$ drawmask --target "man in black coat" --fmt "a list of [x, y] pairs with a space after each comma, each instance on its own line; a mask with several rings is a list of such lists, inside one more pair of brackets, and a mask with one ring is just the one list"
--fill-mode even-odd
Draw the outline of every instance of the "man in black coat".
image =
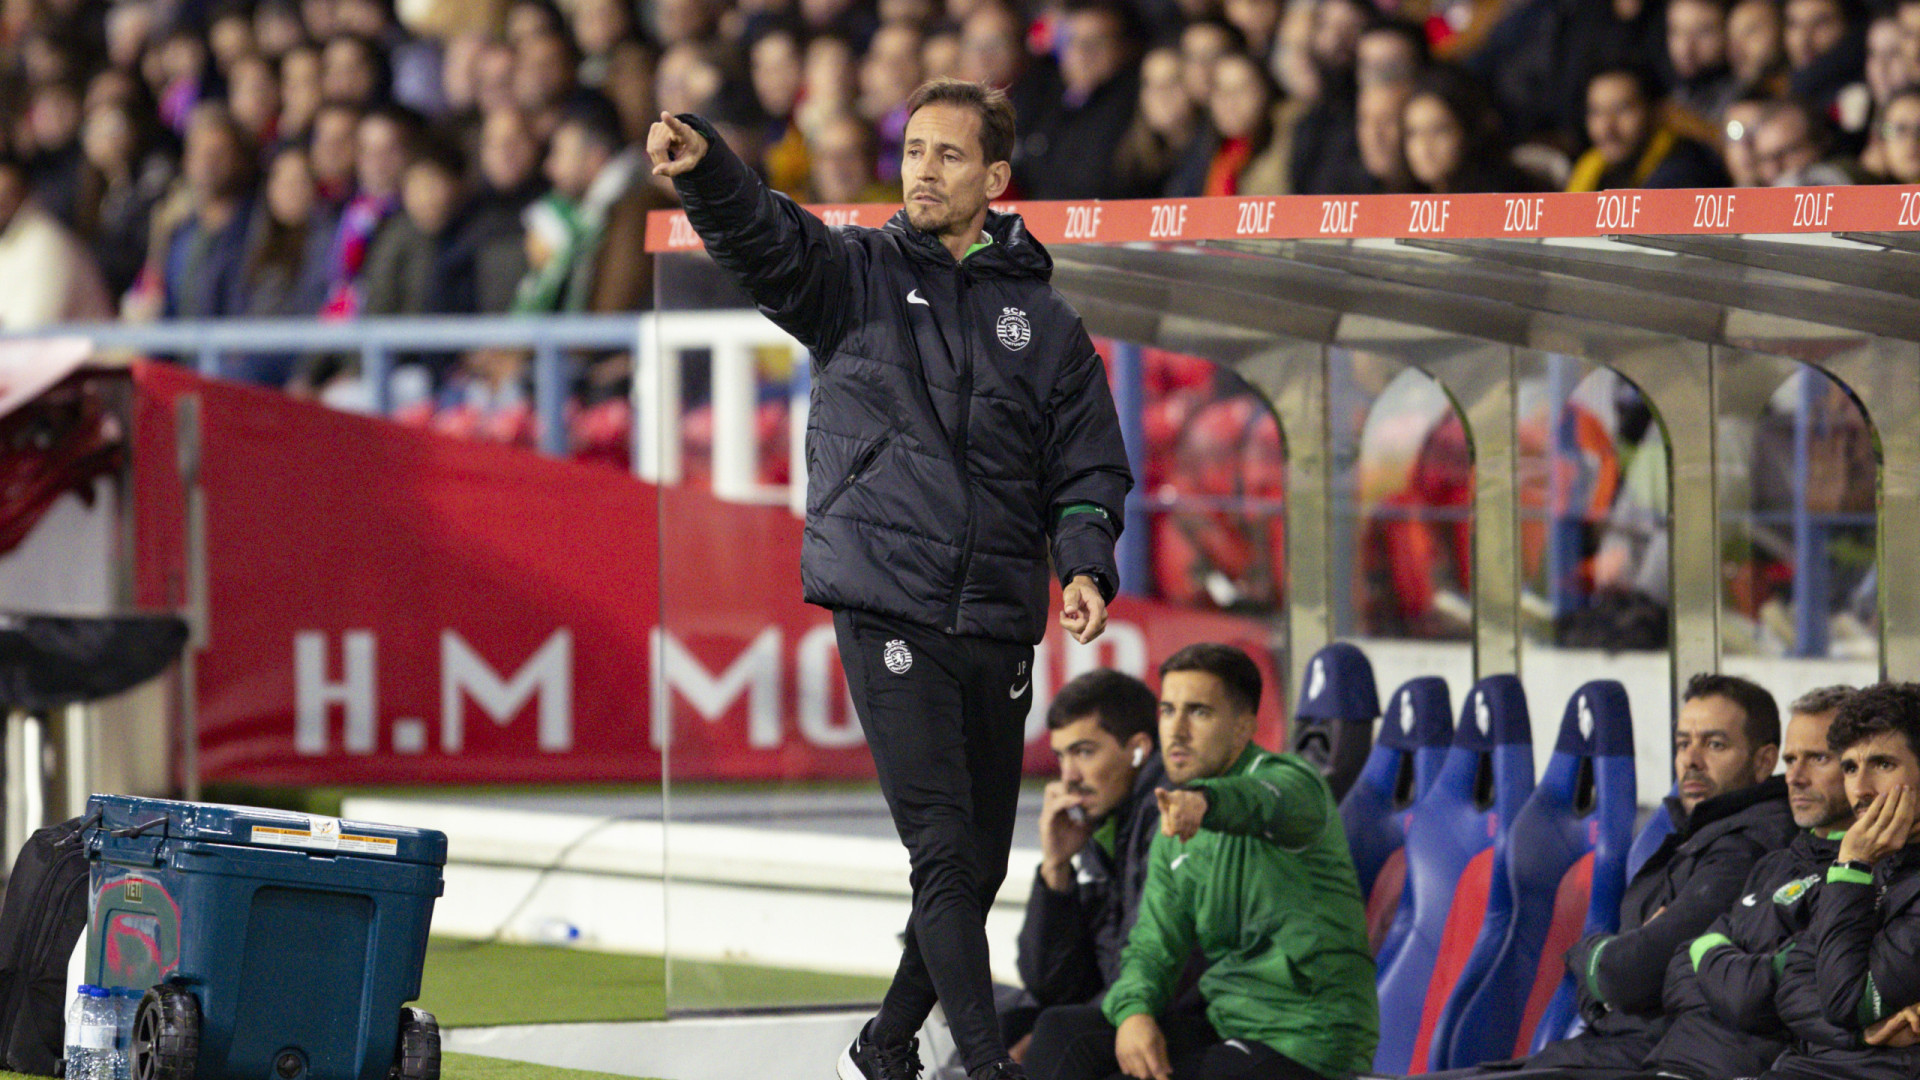
[[1047, 784], [1039, 822], [1041, 857], [1019, 938], [1018, 966], [1026, 996], [1021, 1010], [1003, 1010], [1003, 1030], [1011, 1040], [1028, 1035], [1039, 1012], [1053, 1006], [1096, 1002], [1118, 974], [1120, 957], [1136, 915], [1147, 868], [1147, 856], [1160, 821], [1155, 789], [1167, 784], [1157, 747], [1157, 700], [1151, 689], [1134, 677], [1103, 668], [1077, 677], [1058, 691], [1046, 715], [1050, 742], [1060, 764], [1060, 779]]
[[1837, 685], [1814, 691], [1794, 702], [1781, 754], [1796, 832], [1788, 847], [1762, 857], [1747, 880], [1741, 898], [1716, 920], [1707, 933], [1676, 952], [1668, 966], [1663, 1000], [1668, 1020], [1666, 1032], [1644, 1065], [1662, 1075], [1700, 1080], [1752, 1076], [1765, 1070], [1786, 1047], [1789, 1035], [1774, 1006], [1780, 949], [1811, 924], [1815, 897], [1855, 812], [1847, 795], [1839, 755], [1830, 750], [1827, 736], [1838, 709], [1854, 691]]
[[1764, 688], [1734, 676], [1699, 674], [1689, 680], [1675, 727], [1675, 769], [1679, 792], [1665, 801], [1675, 829], [1629, 882], [1621, 903], [1620, 932], [1588, 936], [1568, 951], [1567, 962], [1578, 983], [1580, 1007], [1588, 1029], [1579, 1036], [1549, 1046], [1529, 1060], [1529, 1068], [1636, 1070], [1664, 1034], [1662, 997], [1670, 961], [1678, 947], [1697, 938], [1739, 898], [1750, 873], [1763, 855], [1786, 846], [1795, 832], [1784, 779], [1772, 776], [1779, 752], [1780, 728], [1776, 704]]
[[1859, 692], [1843, 705], [1829, 733], [1830, 747], [1839, 755], [1849, 798], [1858, 816], [1843, 836], [1813, 900], [1812, 925], [1783, 952], [1775, 1005], [1794, 1036], [1795, 1047], [1777, 1060], [1762, 1080], [1907, 1080], [1920, 1074], [1920, 1032], [1913, 1027], [1911, 1008], [1920, 1002], [1920, 844], [1912, 843], [1920, 807], [1920, 684], [1900, 683], [1875, 685]]
[[1062, 625], [1082, 644], [1099, 636], [1118, 580], [1113, 551], [1131, 478], [1103, 365], [1076, 313], [1048, 283], [1052, 261], [1016, 216], [987, 208], [1008, 187], [1014, 116], [1003, 92], [945, 78], [920, 87], [910, 100], [901, 166], [907, 206], [882, 229], [828, 226], [764, 185], [699, 116], [662, 117], [647, 142], [656, 174], [673, 177], [688, 216], [716, 263], [740, 280], [762, 311], [809, 348], [814, 368], [807, 434], [808, 494], [800, 573], [806, 600], [833, 609], [841, 662], [896, 826], [910, 854], [913, 903], [901, 964], [878, 1013], [838, 1061], [839, 1080], [912, 1080], [921, 1070], [914, 1036], [938, 1000], [973, 1080], [1025, 1076], [1002, 1043], [994, 1007], [983, 919], [1005, 874], [1015, 814], [1034, 651], [1046, 628], [1050, 567], [1063, 585]]

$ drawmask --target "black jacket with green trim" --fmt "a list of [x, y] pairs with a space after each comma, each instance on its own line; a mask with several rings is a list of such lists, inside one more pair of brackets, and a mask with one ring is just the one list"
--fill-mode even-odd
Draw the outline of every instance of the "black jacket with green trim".
[[1747, 879], [1742, 897], [1715, 921], [1706, 934], [1676, 952], [1667, 970], [1662, 1002], [1670, 1024], [1646, 1063], [1649, 1068], [1707, 1079], [1759, 1075], [1787, 1047], [1790, 1036], [1774, 1007], [1777, 974], [1795, 937], [1812, 923], [1813, 899], [1838, 848], [1837, 836], [1802, 830], [1784, 850], [1764, 855]]
[[1105, 369], [1075, 311], [1049, 283], [1053, 261], [1017, 215], [988, 211], [984, 230], [993, 241], [958, 262], [936, 237], [912, 227], [904, 210], [880, 229], [827, 225], [762, 182], [699, 116], [681, 117], [709, 140], [710, 150], [694, 168], [674, 179], [688, 218], [716, 263], [736, 277], [766, 316], [809, 348], [813, 373], [806, 441], [808, 488], [801, 566], [804, 597], [812, 604], [877, 612], [956, 634], [1035, 645], [1047, 629], [1049, 557], [1062, 582], [1086, 573], [1110, 600], [1119, 580], [1113, 552], [1132, 478]]
[[1793, 1033], [1794, 1047], [1778, 1059], [1773, 1070], [1784, 1076], [1884, 1080], [1907, 1080], [1920, 1075], [1920, 1047], [1894, 1048], [1867, 1046], [1863, 1032], [1874, 1023], [1920, 1001], [1920, 850], [1910, 846], [1880, 861], [1869, 880], [1840, 867], [1831, 867], [1815, 897], [1812, 923], [1786, 955], [1776, 992], [1776, 1009]]

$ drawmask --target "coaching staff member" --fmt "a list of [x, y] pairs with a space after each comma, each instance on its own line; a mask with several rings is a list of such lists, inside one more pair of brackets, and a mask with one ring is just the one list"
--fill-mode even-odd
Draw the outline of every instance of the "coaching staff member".
[[983, 918], [1006, 872], [1031, 692], [1033, 647], [1044, 635], [1049, 596], [1048, 555], [1064, 587], [1062, 625], [1083, 644], [1099, 635], [1118, 579], [1112, 552], [1131, 478], [1105, 371], [1077, 315], [1049, 283], [1051, 259], [1017, 216], [988, 210], [1008, 184], [1015, 120], [1005, 95], [976, 84], [941, 78], [920, 87], [911, 98], [901, 164], [906, 207], [882, 228], [829, 227], [762, 183], [697, 115], [663, 116], [648, 134], [654, 172], [674, 179], [690, 222], [717, 263], [740, 280], [762, 311], [811, 350], [813, 379], [806, 447], [809, 493], [800, 571], [806, 600], [834, 610], [840, 657], [895, 825], [910, 854], [913, 903], [903, 957], [879, 1011], [839, 1060], [840, 1080], [907, 1080], [920, 1074], [915, 1034], [938, 999], [972, 1080], [1025, 1076], [1001, 1043], [994, 1008]]

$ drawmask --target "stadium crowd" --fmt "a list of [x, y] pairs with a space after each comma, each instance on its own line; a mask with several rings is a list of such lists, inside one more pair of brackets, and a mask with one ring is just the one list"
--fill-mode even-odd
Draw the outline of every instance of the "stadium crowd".
[[[661, 110], [703, 113], [778, 191], [819, 202], [895, 201], [906, 97], [924, 78], [953, 74], [1007, 88], [1018, 112], [1012, 195], [1057, 198], [1801, 184], [1920, 178], [1920, 0], [1865, 7], [1856, 0], [1073, 0], [1024, 9], [999, 0], [667, 0], [637, 7], [628, 0], [416, 0], [397, 9], [392, 0], [14, 0], [1, 30], [11, 59], [0, 82], [0, 266], [12, 284], [0, 306], [4, 326], [96, 317], [321, 316], [634, 310], [652, 302], [650, 265], [641, 245], [646, 210], [672, 204], [672, 190], [637, 167], [644, 126]], [[312, 383], [328, 369], [260, 356], [236, 373], [267, 383]]]

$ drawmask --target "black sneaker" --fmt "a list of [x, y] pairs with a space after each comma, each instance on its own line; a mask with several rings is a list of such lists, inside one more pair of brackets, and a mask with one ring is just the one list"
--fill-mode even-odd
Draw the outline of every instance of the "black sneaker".
[[969, 1080], [1028, 1080], [1028, 1075], [1020, 1064], [1009, 1060], [993, 1063], [982, 1067], [970, 1073]]
[[864, 1027], [852, 1044], [842, 1053], [837, 1066], [837, 1080], [922, 1080], [922, 1066], [917, 1050], [918, 1038], [910, 1039], [903, 1043], [883, 1046], [869, 1040]]

